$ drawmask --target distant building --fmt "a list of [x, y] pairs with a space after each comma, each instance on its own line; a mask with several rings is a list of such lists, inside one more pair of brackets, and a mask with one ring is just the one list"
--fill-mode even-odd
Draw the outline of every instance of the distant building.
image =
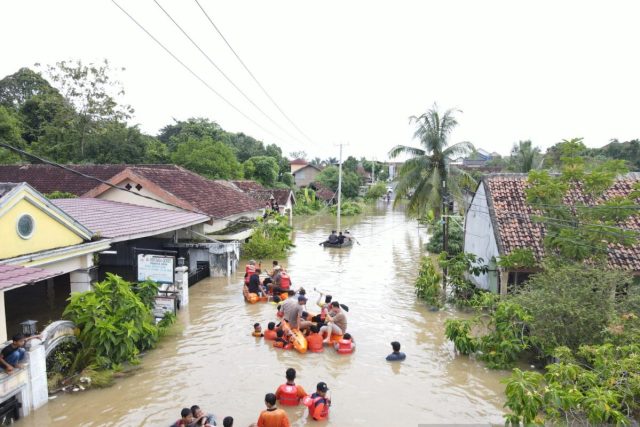
[[262, 203], [266, 206], [267, 202], [271, 205], [275, 203], [278, 207], [279, 213], [288, 216], [292, 219], [293, 211], [293, 206], [295, 205], [296, 201], [294, 193], [289, 189], [274, 189], [266, 188], [256, 181], [248, 180], [234, 180], [236, 181], [231, 181], [234, 185], [244, 192]]
[[495, 158], [500, 156], [496, 153], [490, 153], [482, 148], [478, 149], [469, 156], [463, 159], [462, 160], [462, 165], [467, 168], [482, 168], [486, 166], [488, 162]]
[[295, 186], [299, 188], [305, 187], [312, 183], [316, 180], [317, 175], [321, 172], [321, 169], [315, 166], [308, 164], [303, 165], [299, 163], [294, 164], [295, 161], [291, 163], [291, 174], [293, 175], [294, 179]]
[[387, 162], [386, 164], [388, 165], [389, 171], [389, 181], [392, 181], [396, 179], [398, 175], [399, 171], [404, 164], [404, 162]]

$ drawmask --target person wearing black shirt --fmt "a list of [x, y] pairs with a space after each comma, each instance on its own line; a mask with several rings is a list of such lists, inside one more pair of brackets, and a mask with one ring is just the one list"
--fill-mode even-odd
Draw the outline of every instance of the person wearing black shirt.
[[15, 367], [21, 367], [21, 363], [24, 359], [26, 354], [25, 345], [26, 341], [36, 338], [41, 338], [37, 335], [27, 338], [20, 332], [12, 337], [12, 342], [1, 351], [0, 356], [0, 368], [3, 368], [7, 373], [11, 373]]

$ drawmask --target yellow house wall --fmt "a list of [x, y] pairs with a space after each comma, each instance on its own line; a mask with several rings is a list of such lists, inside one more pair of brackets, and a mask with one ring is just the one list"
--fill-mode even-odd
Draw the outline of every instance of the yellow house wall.
[[[0, 213], [0, 259], [9, 258], [45, 250], [69, 246], [82, 243], [83, 239], [43, 211], [26, 200], [22, 199], [4, 213]], [[29, 214], [33, 217], [35, 224], [34, 232], [29, 239], [22, 239], [17, 232], [17, 220], [23, 214]]]

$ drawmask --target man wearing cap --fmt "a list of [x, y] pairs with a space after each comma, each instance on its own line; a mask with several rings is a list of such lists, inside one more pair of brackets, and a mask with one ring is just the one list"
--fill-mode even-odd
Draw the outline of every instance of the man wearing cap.
[[304, 399], [304, 404], [308, 407], [310, 416], [315, 420], [327, 420], [329, 413], [329, 408], [331, 404], [331, 400], [326, 396], [329, 389], [325, 382], [319, 382], [317, 385], [316, 392], [309, 397]]
[[302, 313], [307, 300], [306, 296], [300, 294], [297, 298], [293, 297], [287, 298], [282, 305], [282, 311], [284, 315], [284, 319], [288, 321], [291, 328], [298, 328], [302, 319], [301, 318]]

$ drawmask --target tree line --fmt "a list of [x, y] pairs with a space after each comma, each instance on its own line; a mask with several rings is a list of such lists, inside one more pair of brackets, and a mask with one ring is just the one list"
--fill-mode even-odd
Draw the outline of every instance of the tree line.
[[[290, 187], [293, 183], [288, 160], [277, 145], [264, 143], [246, 134], [226, 131], [215, 122], [204, 118], [189, 118], [185, 120], [175, 120], [161, 129], [157, 135], [149, 135], [142, 132], [137, 124], [130, 124], [135, 109], [120, 101], [125, 92], [120, 82], [112, 76], [124, 69], [116, 69], [107, 62], [86, 64], [79, 61], [63, 61], [44, 67], [36, 63], [36, 69], [24, 68], [0, 80], [0, 141], [41, 157], [61, 163], [94, 163], [159, 164], [174, 163], [212, 179], [253, 179], [269, 187]], [[33, 158], [25, 158], [9, 150], [0, 148], [0, 164], [36, 162]]]

